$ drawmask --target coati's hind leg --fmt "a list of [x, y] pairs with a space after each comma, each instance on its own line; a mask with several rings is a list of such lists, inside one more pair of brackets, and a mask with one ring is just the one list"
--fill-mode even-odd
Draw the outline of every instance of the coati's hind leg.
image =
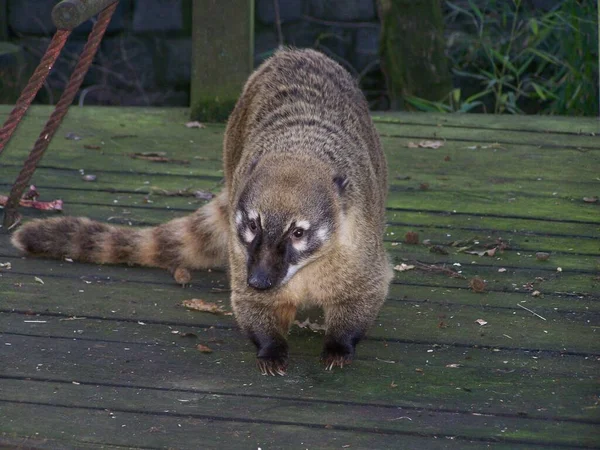
[[232, 297], [232, 304], [238, 324], [251, 340], [257, 348], [257, 365], [263, 375], [285, 375], [288, 361], [288, 344], [285, 336], [288, 332], [296, 313], [296, 306], [288, 303], [268, 304], [259, 302], [254, 299], [240, 297], [234, 293]]
[[354, 357], [356, 345], [364, 336], [367, 329], [372, 323], [385, 299], [385, 295], [364, 294], [357, 298], [351, 298], [324, 305], [326, 331], [323, 350], [321, 356], [327, 370], [331, 370], [336, 366], [342, 367], [351, 363]]

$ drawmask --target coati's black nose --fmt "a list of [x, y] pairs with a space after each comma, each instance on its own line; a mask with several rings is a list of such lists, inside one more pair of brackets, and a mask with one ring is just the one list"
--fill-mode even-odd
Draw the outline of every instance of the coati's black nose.
[[255, 289], [260, 290], [265, 290], [270, 289], [273, 285], [272, 279], [266, 271], [258, 267], [249, 274], [247, 282], [249, 286]]

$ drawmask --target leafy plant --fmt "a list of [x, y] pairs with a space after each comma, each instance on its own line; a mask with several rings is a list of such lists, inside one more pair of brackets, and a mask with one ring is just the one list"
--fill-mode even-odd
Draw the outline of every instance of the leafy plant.
[[475, 109], [486, 112], [503, 113], [539, 112], [549, 114], [596, 115], [598, 110], [598, 40], [595, 20], [596, 10], [592, 0], [564, 0], [548, 11], [541, 13], [524, 7], [523, 0], [504, 1], [500, 0], [456, 0], [447, 3], [446, 26], [450, 31], [448, 39], [448, 53], [456, 79], [463, 88], [454, 89], [443, 102], [431, 102], [413, 98], [407, 99], [416, 109], [431, 111], [466, 112]]

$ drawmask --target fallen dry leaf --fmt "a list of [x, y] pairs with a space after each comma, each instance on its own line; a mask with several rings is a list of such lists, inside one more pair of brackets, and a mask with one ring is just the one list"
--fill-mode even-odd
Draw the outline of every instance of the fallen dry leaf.
[[589, 203], [597, 203], [599, 200], [600, 199], [596, 196], [592, 197], [584, 197], [583, 200], [584, 202]]
[[481, 257], [484, 256], [488, 256], [493, 257], [497, 251], [497, 247], [494, 247], [494, 248], [486, 250], [480, 251], [464, 251], [464, 253], [477, 255]]
[[545, 252], [537, 252], [536, 255], [536, 259], [540, 261], [545, 261], [549, 259], [550, 255], [549, 253]]
[[448, 364], [444, 367], [449, 368], [457, 368], [461, 367], [461, 364], [451, 363], [453, 364]]
[[408, 142], [407, 145], [408, 148], [419, 148], [419, 145], [418, 144], [411, 141], [412, 142]]
[[403, 263], [402, 263], [399, 265], [394, 266], [394, 270], [399, 271], [397, 272], [402, 272], [414, 269], [415, 267], [414, 265], [410, 265]]
[[98, 150], [102, 148], [100, 147], [102, 146], [96, 145], [85, 144], [84, 147], [86, 149], [94, 150]]
[[197, 121], [192, 121], [188, 122], [184, 125], [188, 128], [198, 128], [200, 129], [205, 128], [207, 127], [203, 124]]
[[78, 135], [79, 134], [72, 132], [70, 132], [65, 135], [65, 138], [69, 140], [73, 140], [77, 141], [82, 139], [82, 137]]
[[478, 319], [474, 321], [479, 324], [481, 326], [483, 326], [487, 324], [488, 322], [482, 319]]
[[499, 267], [498, 272], [503, 273], [507, 271], [507, 269], [505, 268], [500, 268]]
[[326, 330], [326, 326], [322, 324], [314, 323], [316, 322], [311, 322], [309, 318], [307, 318], [302, 322], [295, 320], [293, 324], [301, 328], [307, 328], [313, 331], [324, 331]]
[[97, 180], [97, 176], [92, 174], [82, 175], [82, 180], [88, 182], [93, 182]]
[[189, 164], [189, 160], [182, 160], [172, 159], [167, 157], [165, 152], [138, 152], [134, 153], [130, 153], [129, 157], [133, 159], [140, 159], [154, 162], [165, 163], [170, 163], [181, 164], [185, 165]]
[[419, 243], [419, 233], [410, 231], [406, 233], [404, 241], [407, 244], [415, 245]]
[[477, 277], [474, 278], [470, 280], [469, 286], [473, 291], [477, 293], [481, 293], [485, 291], [486, 287], [486, 282], [483, 280]]
[[188, 309], [216, 314], [232, 315], [232, 313], [226, 311], [219, 305], [212, 303], [199, 299], [191, 299], [182, 301], [182, 305]]
[[39, 283], [43, 285], [45, 284], [43, 280], [42, 279], [38, 277], [34, 277], [34, 280]]
[[536, 291], [533, 291], [531, 295], [534, 297], [539, 297], [541, 296], [541, 292], [538, 290], [534, 290]]
[[9, 262], [5, 262], [7, 263], [0, 263], [0, 269], [10, 270], [12, 267], [11, 263]]
[[[62, 211], [63, 207], [63, 201], [59, 199], [47, 202], [41, 201], [36, 200], [40, 195], [35, 186], [31, 185], [26, 193], [22, 197], [19, 202], [19, 206], [32, 208], [40, 210], [51, 210]], [[8, 197], [6, 196], [0, 195], [0, 206], [6, 205], [8, 201]]]
[[391, 388], [394, 388], [398, 387], [398, 383], [397, 385], [393, 380], [390, 385]]
[[199, 343], [196, 347], [196, 349], [202, 353], [211, 353], [214, 351], [211, 349], [207, 346], [200, 344]]
[[[423, 141], [418, 142], [417, 147], [422, 148], [426, 148], [437, 149], [443, 146], [444, 142], [443, 141], [435, 140], [423, 140]], [[411, 144], [415, 144], [411, 142], [410, 144], [409, 142], [409, 148], [416, 148], [410, 145]]]

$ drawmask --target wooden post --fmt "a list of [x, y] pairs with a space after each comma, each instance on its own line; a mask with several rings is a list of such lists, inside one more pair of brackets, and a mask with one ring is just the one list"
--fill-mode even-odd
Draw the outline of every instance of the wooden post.
[[0, 41], [8, 41], [8, 8], [7, 4], [8, 0], [0, 0]]
[[412, 96], [434, 101], [441, 101], [451, 90], [451, 80], [444, 49], [443, 21], [440, 0], [379, 0], [380, 13], [382, 25], [381, 53], [382, 67], [386, 78], [392, 109], [404, 109], [404, 96]]
[[254, 0], [195, 0], [193, 4], [191, 104], [191, 116], [192, 120], [213, 121], [221, 121], [226, 120], [241, 92], [242, 87], [253, 67], [253, 48]]

